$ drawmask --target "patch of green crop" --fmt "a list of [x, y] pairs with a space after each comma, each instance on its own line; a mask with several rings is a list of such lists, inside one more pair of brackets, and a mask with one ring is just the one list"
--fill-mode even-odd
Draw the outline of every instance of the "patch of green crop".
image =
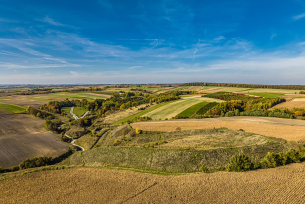
[[21, 113], [26, 111], [27, 110], [23, 107], [15, 105], [10, 104], [0, 103], [0, 109], [3, 109], [13, 113]]
[[207, 104], [209, 103], [207, 102], [203, 102], [196, 104], [190, 107], [177, 115], [177, 116], [184, 117], [189, 117], [193, 116], [196, 112]]

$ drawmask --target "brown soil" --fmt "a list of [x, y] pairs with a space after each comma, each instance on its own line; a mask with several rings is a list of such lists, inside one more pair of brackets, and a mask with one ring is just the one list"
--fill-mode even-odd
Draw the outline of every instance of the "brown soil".
[[111, 95], [103, 94], [93, 93], [91, 92], [87, 93], [83, 92], [82, 94], [90, 95], [103, 97], [107, 98], [111, 98]]
[[242, 129], [248, 132], [274, 137], [281, 138], [291, 141], [304, 142], [305, 140], [305, 121], [300, 120], [288, 119], [273, 118], [255, 117], [225, 117], [223, 118], [212, 118], [202, 119], [180, 120], [163, 121], [149, 122], [144, 122], [134, 123], [130, 125], [134, 128], [138, 128], [142, 130], [153, 131], [175, 131], [179, 126], [182, 130], [199, 129], [207, 129], [225, 127], [231, 129], [237, 130]]
[[39, 119], [32, 116], [27, 115], [23, 114], [11, 114], [0, 112], [0, 121], [1, 119], [0, 128], [0, 166], [7, 168], [17, 165], [22, 161], [28, 158], [42, 156], [57, 156], [67, 151], [68, 145], [60, 141], [59, 135], [53, 133], [48, 131], [44, 127], [44, 120]]
[[31, 106], [32, 107], [36, 107], [36, 108], [42, 105], [48, 103], [44, 101], [39, 101], [30, 99], [25, 96], [13, 95], [15, 96], [10, 96], [9, 98], [1, 99], [0, 98], [0, 102], [16, 105], [22, 106], [25, 107]]
[[303, 203], [305, 194], [305, 163], [299, 163], [276, 168], [238, 173], [220, 172], [207, 174], [203, 173], [177, 176], [165, 176], [114, 170], [85, 168], [40, 172], [29, 174], [5, 180], [0, 183], [0, 203]]

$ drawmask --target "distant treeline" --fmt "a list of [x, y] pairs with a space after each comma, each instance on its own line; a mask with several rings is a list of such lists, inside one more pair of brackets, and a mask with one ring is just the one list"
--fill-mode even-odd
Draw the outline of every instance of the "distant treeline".
[[193, 83], [189, 83], [181, 84], [181, 86], [212, 86], [227, 87], [246, 88], [257, 88], [276, 89], [284, 89], [301, 90], [305, 90], [305, 85], [271, 85], [253, 84], [244, 84], [226, 83], [213, 83], [199, 82], [195, 82]]

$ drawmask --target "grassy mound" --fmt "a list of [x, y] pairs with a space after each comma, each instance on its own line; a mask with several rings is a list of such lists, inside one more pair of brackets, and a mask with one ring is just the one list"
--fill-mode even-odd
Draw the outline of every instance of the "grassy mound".
[[102, 166], [115, 166], [167, 172], [182, 172], [211, 171], [223, 170], [227, 167], [230, 159], [233, 155], [240, 154], [248, 155], [251, 160], [256, 164], [269, 152], [286, 152], [289, 148], [285, 140], [262, 136], [242, 131], [236, 131], [223, 128], [206, 130], [195, 130], [168, 132], [145, 132], [138, 134], [127, 126], [121, 126], [111, 131], [103, 136], [96, 145], [97, 148], [83, 152], [78, 152], [63, 162], [64, 165]]

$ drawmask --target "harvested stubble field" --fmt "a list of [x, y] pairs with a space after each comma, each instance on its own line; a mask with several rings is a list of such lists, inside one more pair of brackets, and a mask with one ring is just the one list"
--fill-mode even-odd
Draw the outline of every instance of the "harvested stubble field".
[[291, 109], [296, 108], [305, 108], [305, 98], [297, 98], [290, 100], [286, 102], [275, 105], [277, 106], [272, 107], [272, 109], [277, 108], [287, 108], [291, 110]]
[[194, 96], [192, 97], [186, 97], [182, 99], [169, 104], [163, 106], [157, 109], [151, 111], [143, 115], [144, 116], [150, 117], [154, 120], [158, 120], [159, 119], [163, 120], [167, 118], [169, 119], [176, 116], [180, 113], [192, 106], [199, 103], [206, 102], [215, 102], [222, 101], [217, 99], [206, 98], [198, 96]]
[[7, 168], [17, 165], [22, 161], [26, 159], [31, 157], [44, 156], [57, 156], [67, 151], [68, 145], [60, 141], [59, 137], [60, 136], [48, 131], [44, 127], [44, 120], [39, 119], [34, 117], [23, 114], [11, 114], [0, 112], [0, 121], [1, 119], [0, 128], [0, 166]]
[[182, 130], [201, 129], [206, 129], [226, 127], [227, 128], [237, 130], [242, 129], [248, 132], [284, 139], [290, 141], [305, 142], [305, 136], [304, 134], [305, 130], [305, 121], [300, 120], [288, 119], [273, 118], [255, 117], [248, 117], [230, 117], [214, 118], [196, 119], [180, 120], [162, 121], [144, 122], [132, 123], [131, 125], [134, 129], [138, 128], [142, 130], [151, 131], [175, 131], [178, 127]]
[[169, 176], [106, 169], [80, 168], [39, 172], [28, 174], [5, 180], [0, 182], [0, 203], [303, 203], [305, 194], [305, 163], [299, 163], [276, 168], [238, 173], [220, 172], [208, 174], [203, 173]]
[[105, 116], [107, 117], [103, 118], [105, 119], [97, 120], [97, 122], [102, 122], [104, 121], [108, 123], [113, 123], [120, 120], [138, 113], [142, 111], [137, 109], [143, 108], [148, 104], [143, 104], [136, 107], [131, 108], [118, 111], [114, 113]]
[[38, 100], [34, 99], [31, 97], [23, 96], [19, 95], [16, 95], [12, 96], [8, 96], [7, 98], [1, 99], [0, 98], [0, 102], [12, 104], [24, 107], [33, 106], [31, 107], [36, 107], [36, 108], [40, 106], [41, 105], [45, 104], [49, 101], [42, 100]]

